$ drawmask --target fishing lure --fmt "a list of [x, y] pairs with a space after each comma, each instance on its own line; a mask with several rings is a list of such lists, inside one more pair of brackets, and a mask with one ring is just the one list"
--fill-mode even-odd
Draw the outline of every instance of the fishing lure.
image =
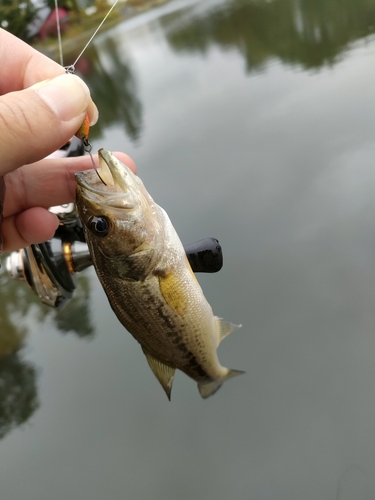
[[[100, 175], [94, 161], [91, 151], [92, 151], [92, 147], [89, 141], [90, 121], [87, 113], [82, 124], [75, 134], [76, 137], [82, 141], [85, 150], [90, 156], [93, 167], [101, 181], [105, 186], [106, 184]], [[84, 52], [98, 32], [110, 14], [117, 4], [119, 0], [115, 0], [115, 1], [97, 28], [80, 53], [73, 64], [69, 66], [64, 67], [66, 74], [75, 74], [75, 67], [78, 61]], [[59, 45], [60, 63], [63, 67], [63, 61], [62, 46], [61, 33], [59, 21], [59, 17], [60, 16], [56, 15], [57, 25], [58, 47]], [[55, 0], [55, 9], [57, 14], [58, 6], [58, 0]]]
[[75, 134], [75, 136], [83, 142], [84, 146], [89, 146], [90, 144], [88, 140], [90, 125], [90, 121], [88, 115], [87, 113], [82, 124], [78, 130]]

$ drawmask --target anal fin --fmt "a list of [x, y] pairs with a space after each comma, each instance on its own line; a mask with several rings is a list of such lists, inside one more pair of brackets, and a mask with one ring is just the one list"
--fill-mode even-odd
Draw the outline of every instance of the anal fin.
[[145, 347], [141, 346], [150, 367], [156, 377], [162, 386], [167, 395], [168, 399], [171, 400], [171, 393], [174, 376], [176, 368], [173, 368], [154, 357]]

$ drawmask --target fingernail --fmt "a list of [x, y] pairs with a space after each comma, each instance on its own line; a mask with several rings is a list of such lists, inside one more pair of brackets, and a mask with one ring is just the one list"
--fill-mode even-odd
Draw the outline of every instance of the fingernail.
[[65, 74], [33, 86], [38, 94], [52, 110], [61, 121], [69, 121], [84, 113], [87, 109], [91, 101], [90, 94], [88, 87], [77, 75]]
[[91, 102], [88, 111], [90, 119], [90, 126], [94, 126], [97, 122], [99, 117], [99, 113], [97, 108], [94, 102]]

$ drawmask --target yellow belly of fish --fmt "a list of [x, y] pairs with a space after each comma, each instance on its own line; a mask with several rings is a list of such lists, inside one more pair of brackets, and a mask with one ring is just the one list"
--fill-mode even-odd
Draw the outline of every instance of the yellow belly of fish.
[[113, 309], [121, 322], [143, 347], [165, 363], [181, 370], [196, 380], [215, 376], [220, 369], [216, 354], [217, 341], [214, 330], [214, 319], [212, 311], [195, 279], [191, 278], [190, 271], [178, 273], [169, 273], [162, 276], [153, 276], [141, 282], [107, 279], [106, 275], [101, 273], [100, 278]]

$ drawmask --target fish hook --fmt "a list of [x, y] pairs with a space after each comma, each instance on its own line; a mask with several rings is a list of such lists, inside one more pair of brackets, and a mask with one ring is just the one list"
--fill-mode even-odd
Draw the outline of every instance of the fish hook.
[[[91, 152], [92, 150], [92, 146], [88, 139], [90, 126], [90, 122], [87, 113], [82, 124], [79, 129], [75, 134], [76, 137], [82, 141], [84, 148], [85, 152], [87, 152], [90, 156], [92, 164], [99, 178], [104, 185], [107, 185], [102, 178], [99, 173], [98, 169], [97, 169]], [[68, 74], [69, 70], [65, 67], [65, 69]], [[72, 65], [73, 71], [74, 73], [74, 68]]]
[[98, 170], [95, 164], [95, 162], [91, 150], [92, 152], [92, 146], [88, 140], [87, 137], [86, 138], [82, 138], [82, 140], [85, 152], [87, 152], [89, 155], [90, 156], [93, 167], [94, 168], [96, 173], [103, 184], [107, 186], [107, 185], [100, 175]]

